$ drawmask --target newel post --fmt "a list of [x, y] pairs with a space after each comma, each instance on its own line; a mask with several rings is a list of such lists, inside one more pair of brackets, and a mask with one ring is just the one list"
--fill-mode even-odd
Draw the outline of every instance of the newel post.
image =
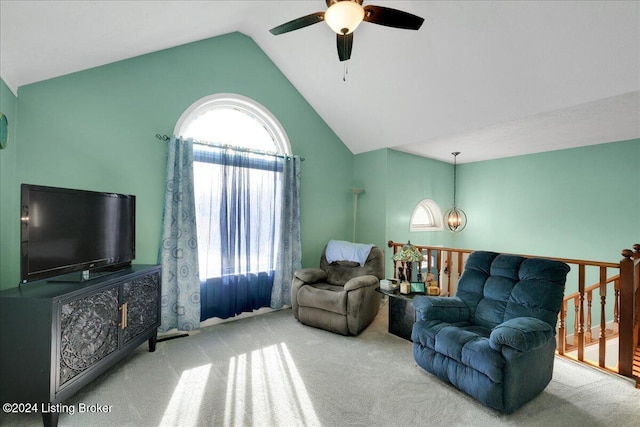
[[[633, 346], [636, 351], [639, 345], [640, 347], [640, 244], [633, 244], [634, 251], [633, 255], [634, 265], [634, 278], [635, 300], [635, 311], [634, 342]], [[637, 388], [640, 388], [640, 379], [637, 383]]]
[[634, 263], [632, 259], [633, 252], [627, 248], [621, 251], [623, 257], [620, 262], [620, 305], [619, 342], [619, 374], [629, 377], [632, 376], [633, 363], [634, 321], [634, 284], [633, 277], [634, 273], [633, 269]]

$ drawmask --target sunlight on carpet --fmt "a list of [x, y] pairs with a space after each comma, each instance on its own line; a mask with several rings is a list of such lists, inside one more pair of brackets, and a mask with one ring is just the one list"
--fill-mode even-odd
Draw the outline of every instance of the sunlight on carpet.
[[184, 371], [174, 391], [159, 426], [197, 425], [199, 410], [208, 380], [212, 364], [208, 364]]
[[263, 424], [284, 425], [294, 422], [299, 425], [314, 426], [321, 424], [299, 372], [285, 343], [281, 343], [253, 351], [250, 355], [244, 354], [232, 357], [229, 362], [224, 419], [224, 426], [241, 425], [246, 411], [251, 414], [251, 423], [255, 425]]

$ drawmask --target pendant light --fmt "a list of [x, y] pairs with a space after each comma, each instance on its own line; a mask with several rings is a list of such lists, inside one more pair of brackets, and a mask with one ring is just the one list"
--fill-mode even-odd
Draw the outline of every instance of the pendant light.
[[466, 215], [463, 210], [457, 208], [456, 203], [456, 174], [457, 164], [456, 159], [460, 152], [453, 152], [452, 154], [454, 157], [454, 183], [453, 204], [453, 208], [449, 210], [445, 213], [444, 218], [446, 225], [450, 231], [455, 232], [460, 232], [466, 225], [467, 220]]

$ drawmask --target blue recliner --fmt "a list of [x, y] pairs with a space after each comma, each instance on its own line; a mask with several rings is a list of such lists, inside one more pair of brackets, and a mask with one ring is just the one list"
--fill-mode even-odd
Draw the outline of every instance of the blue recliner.
[[564, 262], [485, 252], [473, 252], [468, 259], [454, 298], [417, 296], [413, 303], [416, 313], [416, 320], [412, 332], [414, 358], [419, 366], [461, 390], [487, 406], [506, 413], [511, 413], [536, 396], [546, 387], [552, 377], [556, 344], [555, 327], [563, 299], [566, 276], [570, 269]]

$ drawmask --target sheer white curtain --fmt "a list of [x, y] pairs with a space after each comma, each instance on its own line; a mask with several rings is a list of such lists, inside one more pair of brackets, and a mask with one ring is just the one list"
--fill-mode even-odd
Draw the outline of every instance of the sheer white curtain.
[[277, 157], [233, 150], [196, 145], [194, 149], [195, 198], [196, 202], [202, 309], [201, 320], [211, 317], [227, 318], [243, 312], [270, 306], [272, 287], [280, 249], [282, 192], [283, 177], [282, 167]]

